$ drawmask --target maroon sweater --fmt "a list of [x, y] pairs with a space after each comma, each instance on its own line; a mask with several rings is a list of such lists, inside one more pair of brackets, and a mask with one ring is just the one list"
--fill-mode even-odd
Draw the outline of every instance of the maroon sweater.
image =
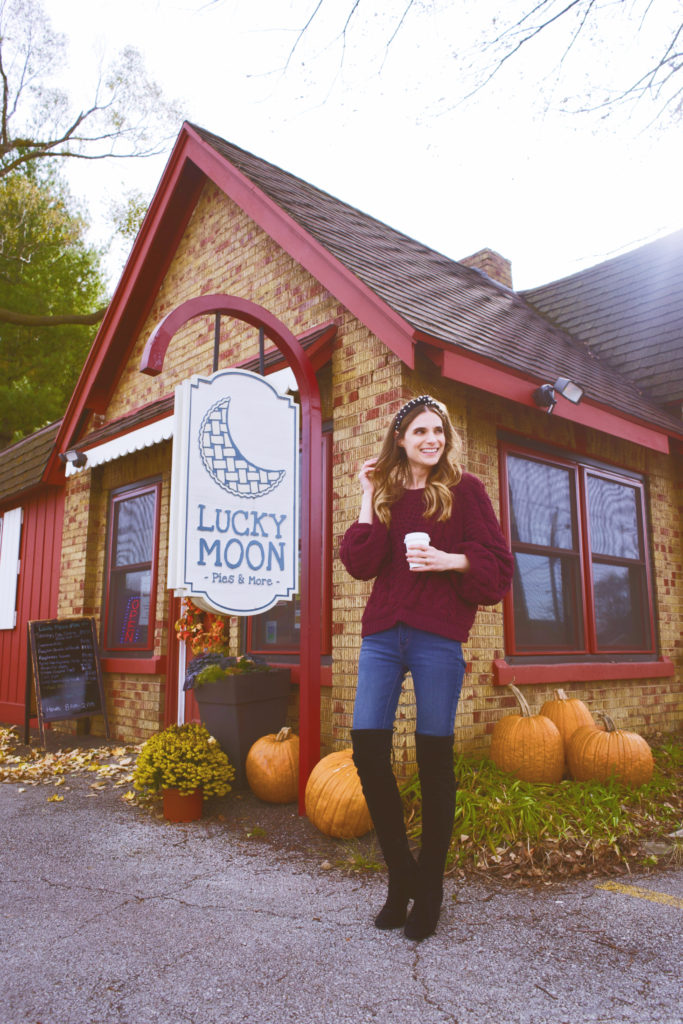
[[[372, 525], [355, 523], [345, 532], [340, 549], [340, 559], [353, 578], [364, 580], [376, 577], [362, 620], [362, 635], [366, 636], [392, 627], [399, 622], [461, 642], [467, 639], [479, 604], [491, 605], [500, 601], [510, 586], [513, 570], [513, 559], [483, 485], [479, 479], [467, 473], [453, 490], [453, 507], [450, 520], [442, 522], [423, 516], [424, 489], [406, 490], [392, 508], [391, 522], [388, 529], [375, 516]], [[417, 530], [429, 533], [432, 547], [451, 553], [461, 553], [469, 557], [469, 572], [411, 572], [405, 557], [404, 534]]]

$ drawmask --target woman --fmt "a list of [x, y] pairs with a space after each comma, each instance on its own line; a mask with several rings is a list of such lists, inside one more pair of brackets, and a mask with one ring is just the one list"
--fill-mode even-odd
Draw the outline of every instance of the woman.
[[[479, 604], [495, 604], [508, 590], [512, 576], [512, 558], [483, 485], [477, 478], [462, 471], [457, 461], [462, 446], [443, 404], [426, 394], [408, 401], [395, 416], [387, 432], [379, 457], [365, 462], [359, 475], [362, 492], [360, 516], [343, 537], [339, 557], [354, 579], [376, 579], [362, 618], [362, 638], [352, 732], [353, 755], [388, 871], [388, 897], [374, 924], [383, 930], [403, 926], [406, 937], [423, 940], [436, 930], [442, 899], [443, 874], [453, 826], [456, 788], [453, 767], [454, 720], [465, 668], [461, 645], [467, 638]], [[416, 864], [406, 838], [401, 800], [391, 766], [393, 725], [403, 679], [411, 671], [417, 707], [416, 751], [422, 795], [422, 845]], [[429, 543], [404, 545], [405, 534], [418, 531], [429, 535]]]

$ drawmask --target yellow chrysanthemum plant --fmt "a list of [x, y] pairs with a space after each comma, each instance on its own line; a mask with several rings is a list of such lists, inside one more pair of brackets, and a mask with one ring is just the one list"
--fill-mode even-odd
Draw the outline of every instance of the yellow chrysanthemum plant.
[[205, 797], [226, 795], [229, 791], [236, 772], [227, 756], [205, 727], [196, 723], [186, 723], [182, 725], [172, 725], [148, 739], [141, 748], [135, 769], [133, 785], [136, 790], [159, 793], [166, 789], [177, 789], [182, 794], [188, 794], [201, 787]]

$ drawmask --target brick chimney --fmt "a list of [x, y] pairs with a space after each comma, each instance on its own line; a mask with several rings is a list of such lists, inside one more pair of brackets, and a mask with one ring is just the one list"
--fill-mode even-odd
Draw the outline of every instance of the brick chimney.
[[511, 262], [493, 250], [485, 248], [474, 254], [459, 260], [461, 264], [481, 270], [492, 279], [511, 289], [512, 283]]

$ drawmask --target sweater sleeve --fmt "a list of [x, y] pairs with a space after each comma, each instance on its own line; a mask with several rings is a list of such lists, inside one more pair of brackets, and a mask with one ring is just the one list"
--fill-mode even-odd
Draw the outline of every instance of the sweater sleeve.
[[461, 597], [471, 604], [493, 605], [499, 602], [509, 589], [512, 580], [514, 564], [513, 557], [500, 527], [490, 500], [482, 483], [475, 477], [469, 477], [472, 483], [465, 511], [465, 539], [459, 550], [468, 557], [470, 565], [468, 572], [458, 575], [458, 584]]
[[354, 523], [346, 532], [341, 543], [339, 555], [342, 562], [351, 576], [360, 580], [369, 580], [377, 575], [385, 559], [389, 556], [390, 550], [389, 534], [387, 528], [376, 517], [372, 524]]

